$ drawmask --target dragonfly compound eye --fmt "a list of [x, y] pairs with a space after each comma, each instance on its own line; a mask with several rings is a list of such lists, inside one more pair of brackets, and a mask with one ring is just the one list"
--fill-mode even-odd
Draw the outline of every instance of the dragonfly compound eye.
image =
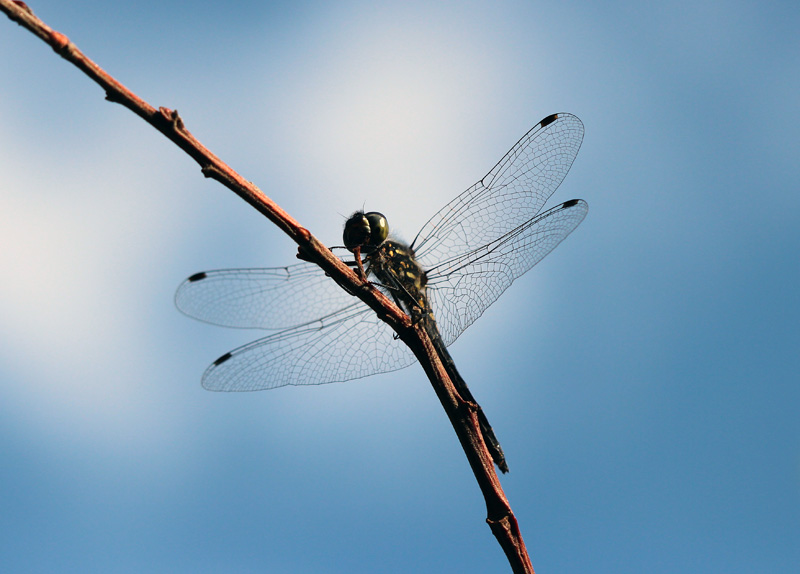
[[389, 230], [387, 221], [384, 215], [378, 212], [357, 212], [349, 218], [344, 227], [343, 240], [346, 248], [352, 251], [360, 247], [363, 253], [369, 253], [373, 251], [387, 239]]

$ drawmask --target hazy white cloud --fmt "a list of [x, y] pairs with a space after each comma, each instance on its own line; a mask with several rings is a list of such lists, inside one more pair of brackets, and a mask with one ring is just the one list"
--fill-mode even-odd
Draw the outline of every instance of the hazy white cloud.
[[[0, 132], [0, 169], [4, 174], [0, 204], [3, 221], [0, 231], [0, 339], [6, 383], [1, 387], [5, 401], [28, 406], [30, 428], [95, 442], [147, 439], [147, 433], [117, 434], [136, 427], [154, 430], [149, 424], [148, 385], [141, 378], [150, 371], [146, 358], [160, 318], [148, 310], [159, 270], [171, 250], [170, 242], [183, 223], [168, 221], [179, 198], [161, 192], [174, 179], [172, 166], [147, 154], [147, 141], [133, 141], [138, 135], [125, 137], [130, 146], [105, 145], [95, 140], [64, 150], [48, 148], [32, 155], [17, 153], [20, 148], [34, 149], [36, 144], [18, 136], [12, 141]], [[87, 119], [89, 132], [103, 128]]]

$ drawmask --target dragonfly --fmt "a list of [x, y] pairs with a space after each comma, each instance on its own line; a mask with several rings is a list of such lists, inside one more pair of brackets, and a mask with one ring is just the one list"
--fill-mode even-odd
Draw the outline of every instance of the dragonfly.
[[[570, 113], [548, 115], [525, 134], [484, 177], [443, 207], [428, 220], [410, 244], [389, 237], [387, 219], [379, 212], [357, 212], [345, 223], [344, 244], [356, 257], [349, 262], [414, 320], [422, 322], [446, 370], [462, 398], [476, 406], [484, 440], [495, 463], [505, 473], [508, 469], [503, 452], [489, 424], [446, 349], [518, 278], [540, 261], [577, 227], [589, 211], [585, 200], [572, 199], [546, 210], [542, 208], [567, 175], [582, 143], [584, 131], [581, 121]], [[292, 385], [312, 385], [346, 381], [404, 368], [417, 361], [411, 351], [367, 305], [339, 286], [316, 264], [304, 262], [282, 267], [214, 270], [196, 273], [181, 283], [174, 299], [179, 310], [190, 317], [219, 326], [272, 331], [265, 336], [222, 355], [206, 369], [201, 381], [205, 389], [216, 391], [256, 391]]]

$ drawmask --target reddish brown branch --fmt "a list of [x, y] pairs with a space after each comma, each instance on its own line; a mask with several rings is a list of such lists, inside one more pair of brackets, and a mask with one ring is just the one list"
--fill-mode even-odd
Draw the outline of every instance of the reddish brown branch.
[[243, 178], [204, 146], [189, 132], [177, 111], [164, 107], [155, 108], [137, 96], [82, 53], [67, 37], [44, 24], [23, 1], [0, 0], [0, 8], [12, 20], [29, 30], [47, 43], [62, 57], [76, 66], [104, 89], [108, 100], [125, 106], [157, 129], [196, 161], [205, 176], [215, 179], [236, 193], [290, 236], [297, 244], [303, 258], [317, 263], [338, 283], [348, 291], [355, 294], [391, 326], [412, 350], [426, 372], [457, 434], [486, 502], [488, 524], [506, 554], [514, 572], [532, 574], [533, 570], [515, 518], [501, 487], [494, 465], [481, 433], [475, 405], [464, 401], [455, 390], [428, 335], [420, 324], [413, 325], [408, 317], [372, 285], [362, 280], [327, 248], [253, 184]]

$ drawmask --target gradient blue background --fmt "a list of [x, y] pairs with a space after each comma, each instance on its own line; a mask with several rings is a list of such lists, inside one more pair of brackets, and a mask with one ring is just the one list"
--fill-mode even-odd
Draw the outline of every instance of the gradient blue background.
[[[34, 11], [147, 101], [179, 110], [193, 134], [329, 244], [338, 244], [344, 216], [363, 206], [385, 212], [401, 235], [410, 239], [429, 215], [479, 178], [535, 123], [552, 112], [570, 111], [586, 124], [584, 148], [550, 205], [578, 196], [590, 202], [589, 217], [565, 243], [516, 284], [450, 349], [496, 429], [512, 469], [503, 481], [538, 573], [797, 572], [800, 561], [800, 193], [800, 8], [796, 2], [365, 2], [205, 3], [170, 1], [30, 1]], [[199, 387], [201, 372], [218, 355], [256, 337], [190, 321], [172, 306], [173, 291], [186, 276], [201, 269], [291, 264], [294, 245], [239, 198], [201, 175], [197, 164], [126, 109], [103, 101], [103, 92], [34, 37], [3, 17], [0, 26], [0, 561], [2, 572], [315, 572], [507, 572], [508, 565], [486, 524], [483, 501], [448, 421], [419, 366], [348, 383], [247, 394], [212, 394]]]

